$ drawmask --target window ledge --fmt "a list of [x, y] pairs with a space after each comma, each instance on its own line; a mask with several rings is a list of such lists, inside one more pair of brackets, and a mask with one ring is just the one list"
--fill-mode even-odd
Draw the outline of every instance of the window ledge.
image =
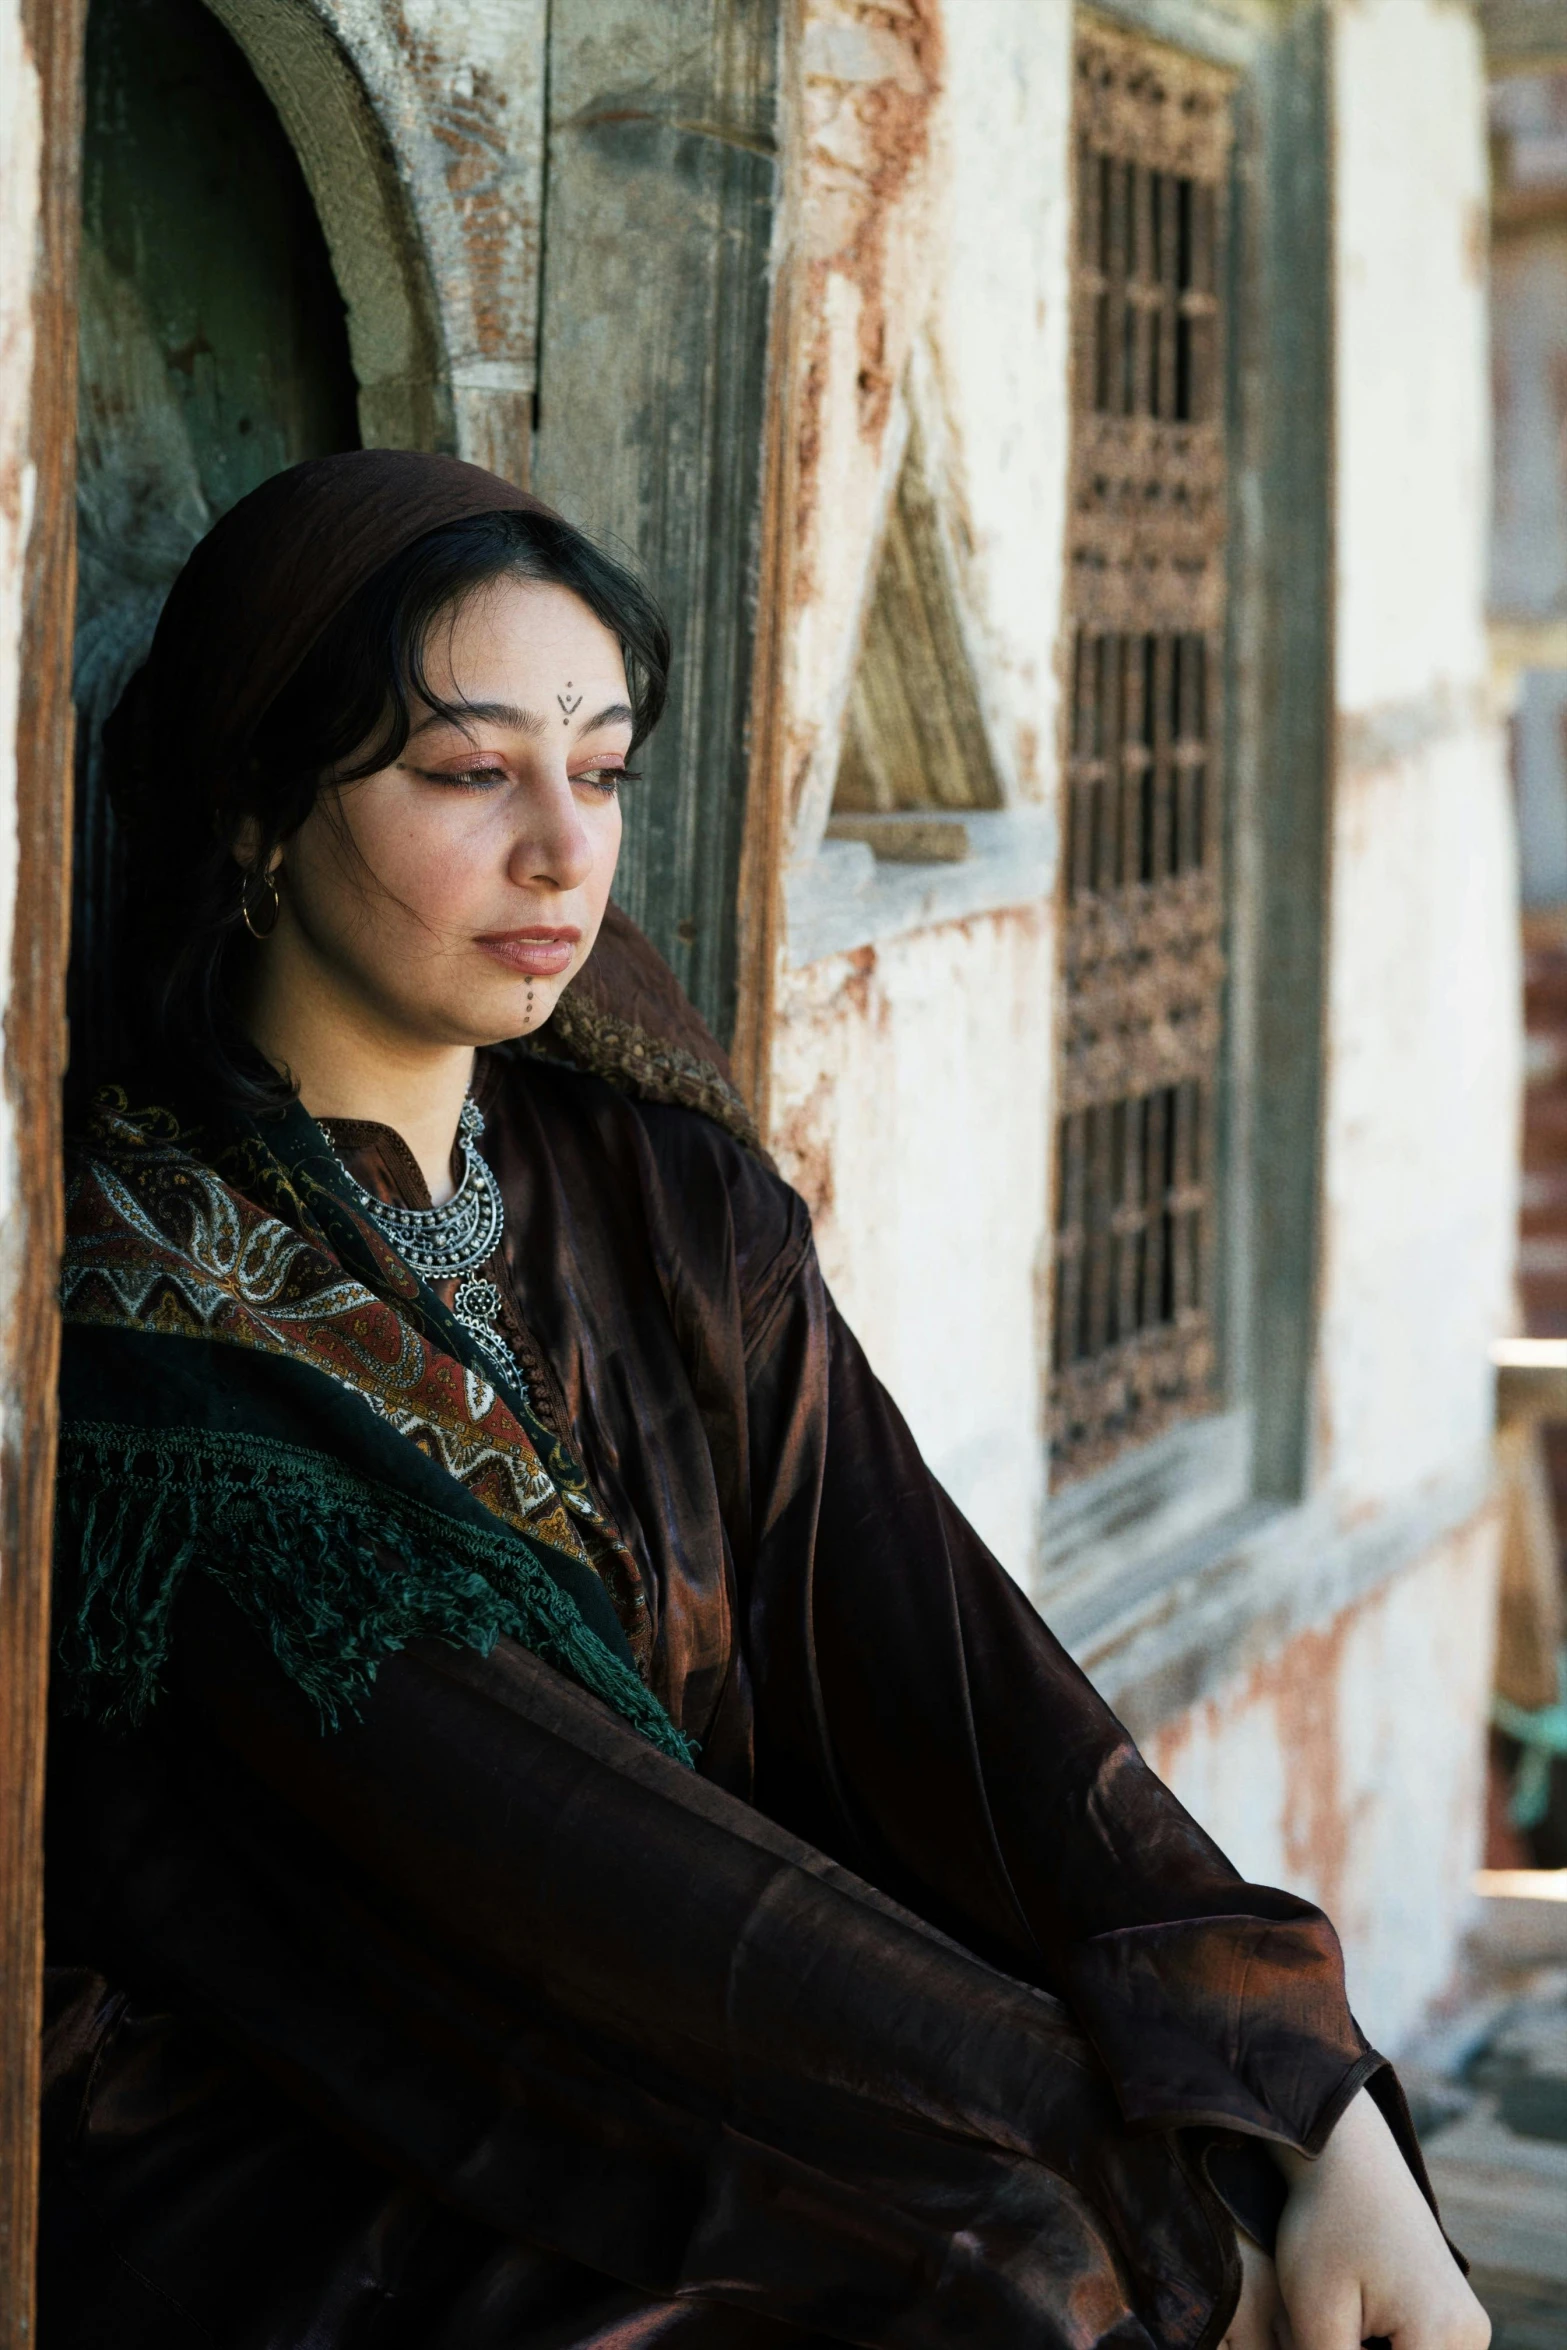
[[785, 878], [788, 963], [794, 968], [941, 924], [1039, 901], [1051, 890], [1054, 870], [1054, 827], [1049, 811], [1035, 806], [932, 818], [967, 833], [968, 855], [939, 862], [895, 862], [878, 858], [866, 841], [827, 838], [814, 858], [790, 869]]
[[1464, 1527], [1486, 1505], [1490, 1490], [1489, 1457], [1351, 1526], [1341, 1523], [1330, 1498], [1292, 1505], [1256, 1501], [1242, 1506], [1178, 1549], [1071, 1589], [1046, 1578], [1037, 1596], [1044, 1618], [1135, 1737], [1142, 1738], [1278, 1653], [1290, 1640], [1350, 1607]]

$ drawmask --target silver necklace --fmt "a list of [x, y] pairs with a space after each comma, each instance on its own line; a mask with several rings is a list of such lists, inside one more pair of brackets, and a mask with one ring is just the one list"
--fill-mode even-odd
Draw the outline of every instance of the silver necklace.
[[452, 1311], [493, 1364], [516, 1382], [519, 1367], [503, 1334], [495, 1325], [503, 1300], [495, 1281], [474, 1276], [499, 1245], [504, 1231], [504, 1202], [496, 1177], [477, 1147], [484, 1128], [484, 1117], [470, 1096], [464, 1103], [457, 1132], [464, 1159], [463, 1175], [452, 1198], [439, 1206], [412, 1208], [379, 1199], [358, 1182], [345, 1165], [342, 1170], [357, 1203], [415, 1273], [428, 1282], [458, 1280]]

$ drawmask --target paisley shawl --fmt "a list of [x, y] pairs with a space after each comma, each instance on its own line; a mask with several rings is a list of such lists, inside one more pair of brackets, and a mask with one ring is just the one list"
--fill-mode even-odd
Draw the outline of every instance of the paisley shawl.
[[157, 1697], [168, 1664], [180, 1591], [190, 1572], [206, 1573], [227, 1592], [330, 1727], [366, 1693], [382, 1657], [423, 1636], [485, 1651], [508, 1634], [594, 1691], [665, 1752], [689, 1762], [691, 1749], [638, 1675], [646, 1622], [621, 1623], [610, 1588], [642, 1607], [640, 1574], [563, 1443], [533, 1412], [522, 1378], [505, 1394], [465, 1330], [357, 1209], [326, 1136], [302, 1108], [216, 1133], [110, 1089], [101, 1094], [68, 1172], [58, 1536], [62, 1666], [77, 1709], [136, 1720]]

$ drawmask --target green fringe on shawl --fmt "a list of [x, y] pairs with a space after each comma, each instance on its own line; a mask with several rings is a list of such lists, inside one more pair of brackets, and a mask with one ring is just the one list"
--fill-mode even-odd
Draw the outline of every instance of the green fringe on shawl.
[[587, 1624], [518, 1534], [469, 1526], [344, 1469], [325, 1455], [271, 1439], [186, 1428], [151, 1430], [75, 1421], [62, 1432], [56, 1516], [64, 1611], [58, 1651], [73, 1710], [132, 1723], [141, 1720], [164, 1684], [176, 1601], [189, 1573], [205, 1574], [229, 1596], [330, 1730], [367, 1697], [381, 1659], [424, 1637], [488, 1654], [501, 1634], [510, 1636], [599, 1696], [664, 1753], [689, 1767], [694, 1751], [654, 1697]]

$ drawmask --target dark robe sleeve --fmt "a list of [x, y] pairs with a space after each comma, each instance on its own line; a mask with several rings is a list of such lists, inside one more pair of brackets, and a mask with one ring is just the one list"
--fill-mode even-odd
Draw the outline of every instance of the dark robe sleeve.
[[[1355, 2090], [1369, 2083], [1423, 2186], [1426, 2180], [1396, 2077], [1360, 2034], [1347, 2006], [1338, 1938], [1322, 1912], [1293, 1894], [1246, 1883], [1142, 1760], [1130, 1738], [926, 1468], [906, 1424], [827, 1295], [812, 1250], [786, 1237], [790, 1222], [760, 1176], [737, 1183], [738, 1260], [747, 1283], [749, 1447], [753, 1518], [747, 1641], [756, 1707], [757, 1802], [1005, 1971], [1064, 1999], [1104, 2062], [1128, 2125], [1233, 2132], [1317, 2153]], [[1253, 2178], [1229, 2198], [1249, 2218], [1274, 2200]]]
[[[1178, 2144], [1124, 2132], [1101, 2068], [1057, 2001], [995, 1972], [735, 1798], [661, 1757], [593, 1698], [506, 1642], [488, 1660], [427, 1647], [387, 1661], [358, 1726], [327, 1736], [224, 1597], [193, 1583], [183, 1601], [175, 1678], [156, 1737], [61, 1741], [55, 1832], [72, 1853], [75, 1893], [54, 1918], [57, 1944], [80, 1943], [217, 2031], [343, 2140], [471, 2221], [549, 2249], [659, 2298], [716, 2301], [836, 2339], [923, 2349], [963, 2338], [1006, 2350], [1199, 2350], [1232, 2301], [1237, 2268], [1219, 2208]], [[132, 2080], [73, 2129], [113, 2150], [142, 2084]], [[214, 2182], [237, 2155], [222, 2142], [211, 2149]]]

